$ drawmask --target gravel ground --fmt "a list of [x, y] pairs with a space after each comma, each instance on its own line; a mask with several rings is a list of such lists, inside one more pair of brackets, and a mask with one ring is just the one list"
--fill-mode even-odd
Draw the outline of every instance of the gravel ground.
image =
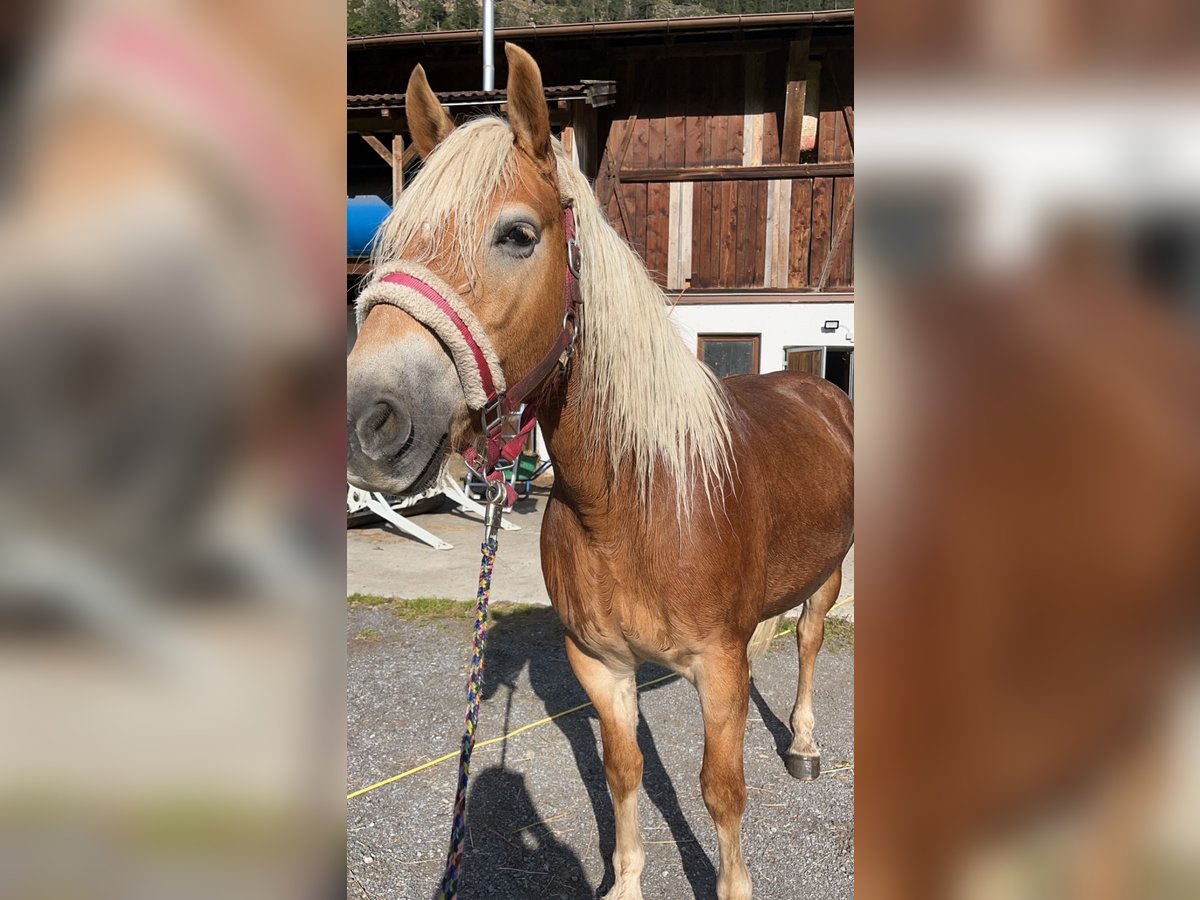
[[[597, 719], [589, 707], [475, 751], [468, 806], [469, 828], [462, 898], [585, 898], [607, 891], [612, 882], [613, 819], [600, 756]], [[778, 753], [790, 738], [785, 724], [794, 698], [797, 663], [794, 640], [783, 636], [757, 664], [745, 753], [749, 803], [743, 831], [745, 853], [759, 898], [851, 898], [853, 891], [853, 633], [850, 623], [836, 624], [817, 663], [815, 699], [818, 741], [824, 749], [822, 777], [803, 784], [788, 777]], [[471, 622], [463, 616], [412, 620], [390, 605], [351, 604], [348, 613], [348, 787], [355, 790], [457, 749], [461, 733]], [[716, 835], [699, 791], [702, 727], [695, 691], [678, 678], [642, 691], [639, 739], [645, 758], [644, 789], [638, 802], [648, 858], [642, 884], [647, 898], [715, 897]], [[347, 801], [348, 897], [426, 900], [434, 896], [444, 863], [456, 774], [456, 760], [450, 760]], [[560, 626], [552, 609], [499, 604], [487, 650], [487, 682], [478, 735], [481, 742], [587, 701], [565, 659]], [[638, 675], [643, 682], [666, 673], [648, 665]]]

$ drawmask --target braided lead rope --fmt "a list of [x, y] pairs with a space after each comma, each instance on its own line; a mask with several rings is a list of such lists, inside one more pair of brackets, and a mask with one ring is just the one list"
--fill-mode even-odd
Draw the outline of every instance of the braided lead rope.
[[470, 761], [475, 742], [475, 733], [482, 696], [485, 642], [488, 634], [490, 589], [494, 562], [497, 547], [496, 534], [503, 511], [504, 488], [489, 494], [489, 500], [485, 515], [485, 529], [480, 570], [470, 669], [467, 685], [467, 709], [460, 751], [458, 781], [455, 799], [450, 844], [443, 879], [438, 896], [439, 900], [455, 900], [461, 873], [466, 826], [466, 803]]

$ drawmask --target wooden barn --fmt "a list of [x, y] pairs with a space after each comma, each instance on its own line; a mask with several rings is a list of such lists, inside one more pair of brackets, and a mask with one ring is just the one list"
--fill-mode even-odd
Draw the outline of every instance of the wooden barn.
[[[348, 57], [348, 194], [392, 198], [419, 165], [405, 134], [404, 91], [411, 68], [420, 61], [444, 104], [458, 119], [495, 111], [505, 103], [503, 41], [515, 41], [533, 54], [541, 66], [555, 128], [594, 184], [612, 224], [639, 253], [673, 305], [672, 318], [701, 358], [722, 375], [789, 368], [817, 372], [853, 392], [853, 11], [617, 22], [497, 29], [497, 92], [481, 92], [482, 49], [480, 32], [435, 32], [350, 39]], [[352, 278], [365, 269], [362, 259], [350, 256], [347, 274]]]

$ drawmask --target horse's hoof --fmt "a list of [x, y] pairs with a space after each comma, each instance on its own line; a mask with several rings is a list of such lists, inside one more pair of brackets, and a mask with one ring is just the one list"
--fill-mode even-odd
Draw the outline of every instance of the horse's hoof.
[[796, 753], [785, 753], [784, 760], [787, 771], [793, 777], [799, 780], [808, 781], [818, 779], [820, 772], [820, 755], [804, 755]]

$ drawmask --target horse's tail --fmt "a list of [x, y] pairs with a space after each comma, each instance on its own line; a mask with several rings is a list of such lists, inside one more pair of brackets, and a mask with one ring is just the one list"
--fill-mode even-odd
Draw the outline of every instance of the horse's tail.
[[759, 623], [752, 635], [747, 647], [747, 655], [751, 664], [765, 653], [771, 643], [777, 635], [784, 615], [780, 614]]

